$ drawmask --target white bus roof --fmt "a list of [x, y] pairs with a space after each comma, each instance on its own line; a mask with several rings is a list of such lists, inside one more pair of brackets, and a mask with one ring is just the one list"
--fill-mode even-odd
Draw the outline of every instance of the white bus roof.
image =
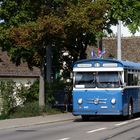
[[85, 60], [80, 60], [74, 63], [73, 69], [78, 68], [80, 70], [81, 68], [83, 72], [84, 69], [92, 69], [96, 68], [96, 71], [98, 67], [98, 70], [102, 68], [108, 69], [112, 68], [114, 69], [113, 72], [116, 68], [117, 71], [119, 67], [120, 71], [122, 71], [122, 69], [127, 69], [136, 70], [140, 70], [140, 63], [133, 62], [129, 61], [122, 61], [114, 59], [83, 59]]

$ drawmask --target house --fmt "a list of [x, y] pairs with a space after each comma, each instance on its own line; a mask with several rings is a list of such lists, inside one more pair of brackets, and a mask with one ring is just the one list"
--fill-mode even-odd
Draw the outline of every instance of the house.
[[[33, 70], [30, 70], [28, 67], [27, 63], [23, 63], [19, 66], [17, 66], [11, 62], [9, 56], [8, 58], [7, 52], [2, 52], [4, 51], [0, 50], [0, 80], [11, 80], [15, 82], [17, 86], [20, 86], [21, 84], [27, 86], [31, 86], [28, 84], [32, 84], [35, 80], [39, 78], [40, 72], [40, 70], [38, 68], [34, 67]], [[0, 99], [0, 111], [1, 113], [2, 100], [1, 96]]]
[[16, 82], [16, 83], [20, 83], [25, 84], [28, 82], [29, 82], [33, 83], [38, 77], [39, 79], [39, 76], [40, 72], [38, 68], [34, 67], [33, 66], [33, 70], [30, 70], [28, 67], [27, 63], [22, 63], [21, 65], [17, 66], [13, 63], [11, 62], [9, 56], [8, 58], [7, 52], [4, 52], [0, 50], [0, 80], [3, 80], [10, 79]]

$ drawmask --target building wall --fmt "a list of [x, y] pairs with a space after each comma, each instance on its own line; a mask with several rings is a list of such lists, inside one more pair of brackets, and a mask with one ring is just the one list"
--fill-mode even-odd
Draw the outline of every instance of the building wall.
[[[122, 37], [122, 60], [134, 61], [135, 62], [140, 62], [140, 37]], [[103, 48], [105, 48], [106, 52], [104, 56], [104, 58], [108, 58], [111, 54], [114, 58], [117, 58], [117, 38], [103, 38]], [[88, 58], [91, 58], [91, 50], [94, 49], [96, 54], [97, 54], [97, 47], [95, 46], [89, 46], [87, 50], [87, 54]]]
[[29, 78], [27, 77], [21, 78], [23, 77], [12, 77], [14, 78], [10, 77], [12, 78], [8, 77], [2, 77], [4, 78], [0, 77], [0, 81], [3, 80], [3, 81], [10, 80], [14, 81], [18, 87], [19, 86], [21, 85], [21, 84], [25, 86], [29, 86], [33, 84], [36, 79], [37, 81], [37, 78], [33, 77]]

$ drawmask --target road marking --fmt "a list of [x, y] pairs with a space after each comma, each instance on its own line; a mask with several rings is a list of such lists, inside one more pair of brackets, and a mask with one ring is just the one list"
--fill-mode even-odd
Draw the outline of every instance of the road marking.
[[137, 118], [127, 121], [117, 124], [114, 125], [116, 126], [121, 126], [129, 123], [133, 123], [132, 122], [140, 120], [140, 118]]
[[61, 140], [69, 140], [71, 138], [61, 138], [63, 139], [58, 139]]
[[140, 120], [140, 118], [135, 118], [137, 119], [133, 119], [136, 121]]
[[87, 133], [92, 133], [103, 130], [106, 130], [108, 128], [100, 128], [98, 129], [87, 131]]
[[128, 122], [127, 120], [126, 122], [118, 123], [120, 124], [115, 124], [115, 126], [121, 126], [129, 123]]

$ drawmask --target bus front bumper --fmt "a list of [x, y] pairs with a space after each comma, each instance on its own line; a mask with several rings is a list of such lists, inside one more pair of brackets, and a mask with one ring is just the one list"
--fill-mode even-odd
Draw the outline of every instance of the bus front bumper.
[[90, 111], [85, 110], [87, 111], [85, 111], [73, 110], [72, 114], [73, 112], [73, 115], [77, 116], [78, 115], [123, 115], [123, 111], [121, 110], [105, 110], [107, 111], [103, 110], [100, 110], [96, 111], [98, 110]]

